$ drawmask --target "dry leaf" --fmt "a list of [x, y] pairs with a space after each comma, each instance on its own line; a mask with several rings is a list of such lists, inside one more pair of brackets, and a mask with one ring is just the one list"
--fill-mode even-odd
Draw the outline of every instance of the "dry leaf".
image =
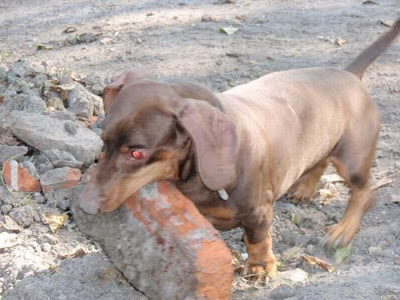
[[232, 254], [233, 258], [232, 259], [232, 264], [235, 272], [241, 273], [243, 271], [244, 267], [244, 260], [240, 252], [236, 251], [233, 251]]
[[383, 178], [374, 183], [371, 188], [373, 190], [386, 186], [392, 183], [394, 181], [390, 178], [386, 177], [384, 178]]
[[37, 44], [36, 46], [36, 50], [52, 50], [54, 47], [50, 45], [41, 44]]
[[75, 251], [75, 252], [63, 255], [60, 254], [59, 253], [58, 258], [63, 259], [69, 258], [82, 257], [87, 254], [86, 253], [82, 248], [80, 248]]
[[302, 255], [301, 258], [306, 262], [312, 265], [317, 265], [326, 271], [330, 273], [331, 272], [336, 268], [331, 264], [315, 257], [307, 255]]
[[339, 37], [337, 38], [335, 38], [331, 41], [336, 45], [341, 46], [345, 44], [347, 41]]
[[44, 213], [43, 216], [43, 222], [44, 224], [48, 224], [52, 232], [54, 232], [58, 229], [62, 227], [64, 223], [69, 219], [68, 215], [64, 213], [64, 214]]
[[51, 266], [50, 265], [48, 269], [52, 275], [54, 273], [59, 273], [59, 267], [56, 265], [52, 265]]
[[329, 189], [319, 189], [319, 192], [318, 190], [321, 199], [320, 200], [320, 204], [324, 205], [328, 205], [330, 202], [332, 198], [336, 196], [336, 192], [333, 191]]
[[62, 31], [64, 32], [62, 33], [72, 33], [76, 31], [76, 28], [71, 26], [72, 27], [68, 27]]
[[334, 256], [335, 256], [336, 263], [339, 264], [343, 263], [350, 255], [351, 250], [352, 246], [352, 243], [351, 243], [346, 246], [340, 247], [336, 249], [335, 250]]
[[372, 254], [380, 253], [382, 250], [382, 248], [378, 246], [373, 246], [369, 247], [368, 251], [369, 255], [374, 255]]
[[231, 27], [221, 27], [220, 29], [219, 27], [219, 32], [224, 33], [228, 35], [232, 35], [233, 34], [237, 31], [239, 30], [239, 28]]

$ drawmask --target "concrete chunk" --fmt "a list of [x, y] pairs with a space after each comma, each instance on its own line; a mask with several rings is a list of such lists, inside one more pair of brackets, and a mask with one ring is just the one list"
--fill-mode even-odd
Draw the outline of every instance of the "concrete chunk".
[[54, 148], [62, 151], [66, 151], [72, 154], [77, 160], [82, 162], [87, 166], [94, 162], [101, 150], [102, 146], [102, 141], [95, 133], [88, 129], [77, 125], [73, 134], [64, 127], [68, 127], [66, 123], [71, 121], [60, 120], [39, 114], [14, 111], [12, 114], [12, 133], [20, 139], [39, 150], [43, 151], [54, 149]]
[[205, 218], [200, 214], [191, 201], [183, 196], [173, 185], [166, 182], [158, 182], [146, 186], [128, 200], [122, 207], [110, 213], [94, 215], [88, 215], [81, 211], [77, 200], [72, 202], [72, 210], [76, 221], [82, 232], [99, 242], [116, 267], [120, 270], [132, 285], [152, 299], [230, 299], [231, 285], [233, 280], [232, 257], [230, 252], [223, 241], [219, 239], [219, 234]]

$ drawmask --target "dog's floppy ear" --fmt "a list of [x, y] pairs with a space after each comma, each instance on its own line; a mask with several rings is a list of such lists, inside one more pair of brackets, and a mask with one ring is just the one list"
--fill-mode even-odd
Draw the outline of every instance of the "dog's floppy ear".
[[209, 189], [216, 191], [225, 188], [236, 180], [236, 168], [237, 142], [236, 129], [234, 124], [228, 117], [206, 102], [192, 99], [186, 99], [185, 103], [177, 117], [179, 123], [190, 135], [194, 143], [198, 171], [202, 181]]
[[138, 70], [129, 70], [123, 72], [115, 81], [105, 87], [103, 93], [103, 103], [106, 116], [110, 111], [112, 105], [116, 97], [123, 86], [141, 79], [144, 79], [148, 77], [146, 73]]

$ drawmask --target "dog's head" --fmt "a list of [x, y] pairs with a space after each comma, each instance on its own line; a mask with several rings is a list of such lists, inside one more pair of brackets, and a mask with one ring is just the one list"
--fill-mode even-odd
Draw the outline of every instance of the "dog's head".
[[208, 188], [215, 191], [225, 188], [236, 180], [236, 162], [237, 142], [235, 126], [225, 114], [221, 112], [218, 99], [204, 87], [195, 84], [179, 82], [167, 83], [159, 82], [148, 79], [139, 72], [129, 71], [124, 73], [113, 83], [104, 89], [104, 104], [106, 115], [103, 126], [102, 138], [104, 142], [104, 149], [96, 170], [87, 184], [81, 197], [80, 205], [83, 210], [89, 213], [106, 212], [114, 210], [130, 196], [147, 183], [158, 180], [185, 180], [193, 170], [199, 174], [203, 184]]

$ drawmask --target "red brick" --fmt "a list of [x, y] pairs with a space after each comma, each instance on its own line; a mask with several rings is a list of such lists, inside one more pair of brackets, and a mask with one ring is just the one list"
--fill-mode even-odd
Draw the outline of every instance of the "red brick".
[[80, 182], [81, 176], [81, 170], [74, 168], [65, 167], [63, 168], [59, 168], [51, 170], [42, 175], [40, 179], [40, 183], [44, 192], [48, 192], [53, 190], [70, 188], [76, 185]]
[[[159, 194], [151, 198], [145, 196], [139, 192], [128, 200], [125, 205], [129, 208], [133, 215], [145, 225], [150, 233], [160, 240], [163, 240], [162, 232], [153, 230], [154, 225], [150, 223], [156, 222], [159, 227], [168, 231], [169, 239], [175, 240], [179, 240], [181, 249], [187, 252], [187, 256], [192, 258], [189, 262], [194, 266], [197, 283], [195, 295], [197, 299], [229, 299], [233, 280], [232, 257], [230, 252], [223, 241], [218, 238], [219, 234], [217, 232], [204, 216], [200, 214], [194, 204], [172, 185], [165, 182], [157, 182]], [[208, 234], [200, 239], [195, 232], [200, 228]], [[153, 218], [149, 221], [147, 217]]]
[[28, 170], [16, 161], [13, 160], [3, 162], [3, 178], [5, 183], [12, 188], [17, 191], [24, 192], [40, 192], [40, 185], [39, 180], [31, 175]]
[[228, 248], [220, 238], [218, 231], [201, 215], [192, 202], [184, 196], [171, 184], [167, 182], [158, 182], [146, 186], [130, 198], [121, 208], [109, 213], [93, 215], [88, 215], [79, 210], [76, 203], [72, 205], [74, 217], [81, 231], [100, 243], [105, 252], [132, 285], [152, 299], [200, 299], [221, 300], [230, 298], [233, 279], [232, 256]]

